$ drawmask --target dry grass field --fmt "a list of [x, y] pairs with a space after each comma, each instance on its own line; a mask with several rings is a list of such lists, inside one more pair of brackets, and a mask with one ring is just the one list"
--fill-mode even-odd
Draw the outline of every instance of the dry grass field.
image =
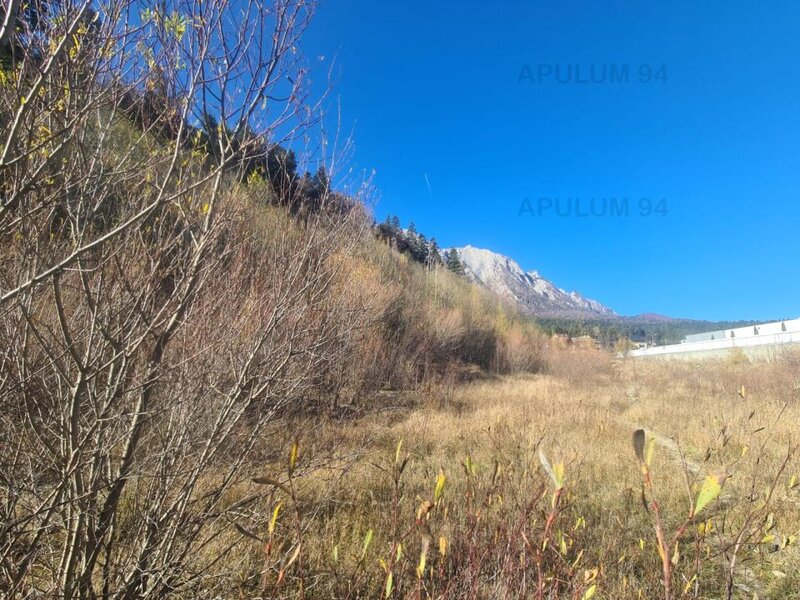
[[[673, 598], [800, 598], [800, 552], [794, 543], [800, 532], [800, 487], [796, 482], [800, 368], [792, 355], [772, 364], [732, 360], [701, 363], [615, 360], [597, 351], [562, 351], [551, 359], [547, 374], [484, 380], [410, 397], [383, 393], [369, 412], [326, 421], [284, 423], [270, 435], [271, 442], [286, 448], [281, 456], [264, 456], [254, 475], [260, 483], [244, 482], [236, 493], [261, 495], [250, 528], [225, 534], [214, 544], [246, 539], [236, 568], [220, 567], [219, 576], [243, 595], [319, 598], [665, 598], [663, 567], [654, 523], [657, 516], [669, 549]], [[650, 471], [653, 486], [643, 499], [643, 471], [632, 446], [632, 433], [641, 427], [654, 442]], [[707, 476], [722, 484], [721, 493], [692, 515]], [[292, 438], [298, 430], [296, 458], [292, 459]]]
[[[9, 0], [0, 9], [0, 437], [0, 600], [351, 599], [800, 599], [800, 465], [798, 461], [800, 354], [757, 363], [740, 354], [718, 362], [632, 362], [593, 347], [631, 344], [628, 333], [668, 338], [688, 324], [585, 319], [558, 325], [571, 333], [558, 344], [528, 310], [551, 302], [520, 305], [471, 279], [472, 267], [396, 216], [377, 223], [374, 157], [358, 155], [333, 89], [340, 58], [326, 60], [317, 35], [309, 53], [301, 50], [318, 8], [316, 0], [168, 0], [164, 2]], [[497, 211], [459, 171], [470, 167], [454, 153], [442, 151], [439, 171], [450, 176], [461, 207]], [[479, 147], [480, 175], [510, 182], [507, 145], [488, 153]], [[474, 240], [466, 222], [445, 213], [437, 232], [450, 242]], [[408, 219], [420, 216], [411, 192], [393, 204]], [[493, 256], [507, 282], [521, 274], [511, 259]], [[553, 304], [554, 314], [572, 314], [573, 299]], [[399, 156], [389, 129], [377, 141]], [[748, 265], [723, 252], [720, 264]], [[436, 112], [436, 93], [419, 96]], [[765, 246], [764, 262], [782, 255]], [[592, 303], [586, 317], [607, 314]], [[431, 140], [453, 138], [431, 129]], [[743, 304], [723, 312], [746, 314]]]

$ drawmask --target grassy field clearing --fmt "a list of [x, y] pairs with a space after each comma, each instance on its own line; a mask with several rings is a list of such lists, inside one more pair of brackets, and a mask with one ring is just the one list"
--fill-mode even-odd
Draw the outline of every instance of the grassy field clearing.
[[[244, 484], [240, 493], [264, 493], [267, 500], [251, 524], [261, 541], [249, 540], [248, 559], [227, 576], [244, 591], [259, 588], [268, 597], [304, 597], [664, 598], [663, 568], [654, 527], [654, 496], [666, 539], [677, 534], [677, 551], [669, 541], [673, 598], [800, 598], [800, 555], [794, 541], [800, 533], [800, 491], [795, 476], [800, 466], [793, 450], [798, 431], [798, 369], [791, 357], [776, 363], [615, 361], [593, 351], [567, 352], [551, 365], [548, 374], [485, 380], [408, 399], [388, 393], [372, 411], [354, 418], [306, 422], [274, 432], [273, 441], [283, 435], [287, 455], [292, 444], [288, 431], [300, 431], [297, 458], [290, 477], [286, 457], [265, 457], [264, 485]], [[651, 471], [654, 489], [642, 500], [642, 472], [630, 440], [639, 427], [655, 442]], [[711, 474], [723, 483], [721, 493], [696, 515], [690, 516], [703, 482]], [[543, 462], [551, 463], [556, 482], [550, 480]], [[281, 504], [273, 526], [268, 522]], [[563, 490], [557, 490], [563, 469]]]

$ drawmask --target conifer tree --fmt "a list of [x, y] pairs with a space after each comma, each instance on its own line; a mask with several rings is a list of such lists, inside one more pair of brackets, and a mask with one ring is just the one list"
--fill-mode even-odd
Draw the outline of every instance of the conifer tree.
[[445, 253], [445, 262], [448, 269], [452, 272], [458, 275], [463, 276], [465, 275], [464, 267], [458, 255], [458, 253], [455, 249], [451, 249]]

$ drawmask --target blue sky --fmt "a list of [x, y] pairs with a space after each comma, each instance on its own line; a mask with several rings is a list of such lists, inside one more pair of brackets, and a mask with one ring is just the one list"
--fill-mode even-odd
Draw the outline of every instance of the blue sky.
[[[470, 244], [506, 254], [567, 289], [595, 298], [624, 314], [654, 312], [675, 316], [712, 319], [800, 317], [800, 8], [798, 2], [686, 1], [446, 2], [351, 0], [324, 0], [303, 48], [307, 55], [336, 59], [334, 99], [341, 104], [343, 128], [353, 131], [356, 168], [376, 171], [377, 220], [394, 213], [445, 246]], [[603, 198], [617, 198], [618, 211], [603, 210]], [[594, 67], [595, 83], [585, 83]]]

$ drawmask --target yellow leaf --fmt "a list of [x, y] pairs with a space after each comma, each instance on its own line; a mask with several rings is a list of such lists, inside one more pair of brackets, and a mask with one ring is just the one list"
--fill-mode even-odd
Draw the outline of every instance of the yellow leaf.
[[436, 482], [434, 494], [434, 502], [438, 503], [442, 495], [446, 479], [444, 472], [440, 469]]
[[577, 557], [576, 557], [571, 566], [572, 569], [576, 568], [582, 557], [584, 552], [582, 548], [578, 553]]
[[439, 541], [439, 552], [442, 557], [446, 557], [447, 547], [447, 541], [445, 537], [444, 536], [440, 536]]
[[283, 502], [279, 502], [274, 508], [272, 517], [270, 521], [268, 530], [270, 535], [274, 532], [279, 513], [282, 507]]
[[289, 470], [290, 476], [294, 470], [295, 465], [298, 457], [299, 449], [298, 441], [296, 439], [292, 445], [290, 453], [289, 462]]
[[696, 580], [698, 575], [694, 574], [690, 580], [688, 580], [684, 588], [683, 594], [686, 595], [689, 591]]
[[673, 554], [671, 558], [671, 561], [673, 565], [677, 565], [678, 562], [680, 557], [679, 549], [679, 545], [676, 541], [675, 548]]
[[563, 488], [564, 482], [564, 463], [557, 463], [553, 465], [553, 470], [557, 478], [558, 482], [558, 489]]
[[596, 584], [594, 584], [588, 588], [582, 597], [582, 600], [587, 600], [591, 599], [595, 595], [597, 588]]
[[661, 545], [662, 544], [658, 543], [656, 544], [660, 559], [661, 559], [662, 563], [665, 561], [666, 557], [664, 550]]
[[416, 571], [418, 578], [421, 579], [424, 574], [426, 563], [426, 552], [427, 551], [423, 550], [420, 555], [420, 559]]
[[645, 454], [645, 463], [648, 467], [651, 465], [654, 454], [656, 443], [656, 438], [651, 438], [647, 443]]

